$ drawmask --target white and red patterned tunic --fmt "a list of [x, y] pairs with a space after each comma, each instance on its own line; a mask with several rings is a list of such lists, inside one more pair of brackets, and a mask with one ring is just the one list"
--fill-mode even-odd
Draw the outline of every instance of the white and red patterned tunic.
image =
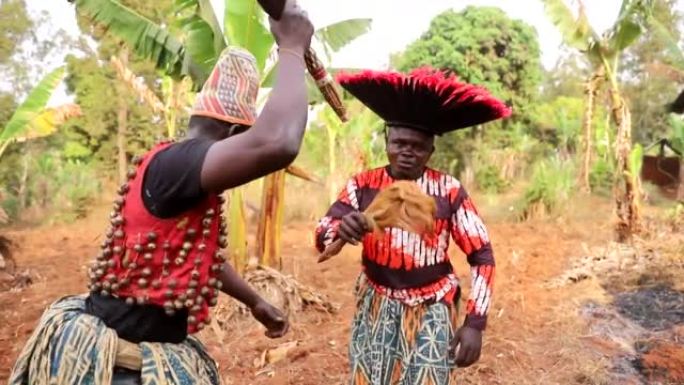
[[[486, 327], [486, 320], [492, 297], [495, 263], [487, 230], [471, 199], [456, 178], [428, 168], [416, 182], [424, 192], [436, 199], [437, 207], [434, 234], [423, 236], [396, 228], [385, 229], [383, 237], [368, 232], [363, 239], [363, 270], [369, 281], [378, 292], [411, 306], [430, 301], [453, 301], [459, 290], [459, 281], [454, 272], [447, 253], [450, 237], [465, 254], [471, 267], [472, 289], [466, 305], [466, 325], [482, 330]], [[316, 247], [320, 252], [337, 238], [337, 231], [342, 217], [351, 212], [365, 210], [378, 192], [394, 182], [386, 166], [361, 173], [351, 178], [325, 216], [320, 221], [316, 229]]]

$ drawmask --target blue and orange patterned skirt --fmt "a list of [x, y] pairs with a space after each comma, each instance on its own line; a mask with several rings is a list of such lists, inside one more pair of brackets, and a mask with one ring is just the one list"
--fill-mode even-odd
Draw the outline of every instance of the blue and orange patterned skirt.
[[357, 284], [357, 311], [353, 320], [349, 353], [351, 369], [350, 385], [454, 385], [457, 366], [449, 352], [450, 344], [457, 330], [458, 310], [458, 295], [452, 304], [442, 301], [409, 306], [380, 294], [370, 285], [362, 272]]
[[[85, 295], [63, 297], [51, 305], [44, 313], [38, 325], [17, 360], [9, 379], [8, 385], [49, 385], [53, 384], [76, 385], [110, 385], [114, 372], [118, 340], [116, 332], [105, 325], [100, 319], [85, 313]], [[218, 369], [215, 363], [205, 351], [204, 347], [195, 337], [189, 336], [186, 340], [179, 344], [161, 343], [141, 343], [142, 365], [140, 380], [142, 384], [195, 385], [220, 385]]]

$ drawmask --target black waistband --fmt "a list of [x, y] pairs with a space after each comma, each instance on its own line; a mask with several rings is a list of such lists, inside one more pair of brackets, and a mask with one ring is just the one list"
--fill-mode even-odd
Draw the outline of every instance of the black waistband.
[[114, 329], [119, 337], [133, 343], [148, 342], [179, 343], [185, 340], [187, 336], [187, 310], [180, 311], [172, 316], [168, 316], [162, 307], [151, 305], [128, 305], [121, 299], [110, 297], [104, 297], [95, 293], [91, 293], [86, 300], [86, 313], [100, 318], [109, 328]]
[[371, 281], [380, 285], [393, 289], [405, 289], [423, 287], [432, 283], [453, 272], [453, 268], [450, 262], [446, 261], [438, 264], [419, 268], [415, 268], [410, 271], [399, 269], [394, 269], [380, 265], [363, 257], [363, 264], [365, 268], [365, 273]]

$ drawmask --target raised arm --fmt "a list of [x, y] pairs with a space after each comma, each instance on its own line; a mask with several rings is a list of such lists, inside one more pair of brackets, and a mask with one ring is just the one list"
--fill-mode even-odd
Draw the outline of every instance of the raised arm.
[[307, 121], [307, 90], [305, 84], [305, 65], [303, 57], [305, 51], [309, 46], [314, 29], [305, 12], [299, 9], [294, 1], [288, 1], [280, 21], [270, 20], [272, 32], [279, 47], [279, 56], [275, 85], [269, 98], [261, 113], [252, 127], [244, 133], [227, 138], [213, 144], [206, 154], [201, 174], [202, 188], [206, 191], [220, 192], [246, 183], [286, 167], [293, 161], [299, 152]]

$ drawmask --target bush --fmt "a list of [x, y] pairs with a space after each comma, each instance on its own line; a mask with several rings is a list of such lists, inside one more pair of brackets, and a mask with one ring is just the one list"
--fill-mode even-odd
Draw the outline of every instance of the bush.
[[575, 189], [575, 165], [569, 161], [564, 161], [557, 157], [548, 160], [544, 160], [537, 163], [534, 167], [530, 185], [525, 189], [524, 197], [520, 211], [521, 219], [530, 219], [543, 217], [557, 213], [559, 208], [570, 199]]
[[102, 191], [102, 185], [95, 171], [97, 168], [87, 163], [76, 161], [66, 161], [59, 167], [56, 179], [57, 181], [52, 201], [53, 205], [57, 203], [60, 207], [52, 207], [58, 217], [67, 220], [72, 220], [84, 218]]
[[611, 161], [603, 159], [597, 159], [591, 167], [589, 178], [592, 191], [599, 194], [610, 194], [614, 179], [614, 167]]
[[495, 193], [495, 194], [504, 192], [509, 186], [510, 182], [502, 178], [499, 169], [493, 165], [485, 165], [478, 168], [475, 174], [477, 185], [483, 191], [489, 193]]

